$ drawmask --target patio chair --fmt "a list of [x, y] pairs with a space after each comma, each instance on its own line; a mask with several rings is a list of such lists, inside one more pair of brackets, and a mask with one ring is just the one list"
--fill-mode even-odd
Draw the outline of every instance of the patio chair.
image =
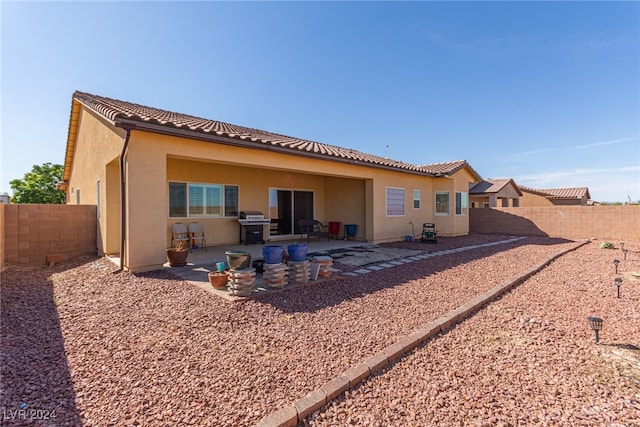
[[207, 251], [205, 236], [202, 225], [196, 222], [191, 222], [188, 226], [188, 230], [191, 243], [191, 248], [199, 247], [196, 243], [201, 242], [201, 246]]
[[301, 219], [298, 223], [300, 230], [301, 234], [307, 234], [307, 244], [310, 237], [318, 237], [318, 239], [326, 236], [328, 241], [330, 241], [331, 234], [330, 234], [328, 226], [323, 225], [322, 223], [314, 219]]
[[171, 247], [177, 247], [176, 245], [181, 242], [185, 243], [190, 250], [190, 241], [188, 229], [186, 225], [182, 223], [174, 223], [171, 227]]

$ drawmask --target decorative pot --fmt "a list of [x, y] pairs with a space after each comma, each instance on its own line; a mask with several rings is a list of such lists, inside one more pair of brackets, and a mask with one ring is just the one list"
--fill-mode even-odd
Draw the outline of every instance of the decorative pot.
[[230, 250], [225, 252], [227, 260], [227, 263], [232, 270], [238, 270], [242, 269], [249, 268], [251, 263], [251, 255], [248, 251]]
[[228, 279], [228, 276], [226, 272], [209, 272], [208, 275], [209, 281], [212, 286], [216, 289], [221, 289], [225, 287], [227, 283]]
[[305, 260], [306, 258], [308, 248], [306, 244], [292, 244], [287, 246], [289, 255], [291, 261], [296, 262], [300, 262]]
[[279, 264], [282, 262], [282, 258], [284, 253], [284, 247], [280, 245], [266, 245], [262, 248], [264, 263], [269, 264]]
[[187, 265], [188, 250], [182, 249], [170, 248], [172, 249], [167, 249], [167, 256], [169, 263], [170, 267], [181, 267]]

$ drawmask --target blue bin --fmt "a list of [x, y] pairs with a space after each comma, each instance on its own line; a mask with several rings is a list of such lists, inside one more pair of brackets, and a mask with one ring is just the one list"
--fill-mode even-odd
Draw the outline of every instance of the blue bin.
[[357, 225], [355, 224], [345, 224], [345, 235], [351, 238], [355, 237], [357, 228]]

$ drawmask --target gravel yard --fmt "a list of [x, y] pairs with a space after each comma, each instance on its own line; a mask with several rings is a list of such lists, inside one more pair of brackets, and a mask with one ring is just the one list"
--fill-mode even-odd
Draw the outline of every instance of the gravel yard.
[[[1, 274], [1, 415], [5, 424], [23, 424], [14, 411], [21, 409], [39, 425], [154, 425], [241, 426], [257, 424], [267, 414], [298, 399], [388, 345], [487, 290], [573, 244], [565, 240], [531, 237], [520, 241], [438, 256], [354, 277], [341, 277], [330, 281], [261, 296], [247, 302], [229, 302], [178, 279], [165, 271], [137, 275], [115, 272], [117, 267], [102, 259], [87, 259], [50, 268], [14, 266]], [[628, 257], [623, 261], [619, 250], [600, 249], [595, 241], [565, 255], [502, 298], [446, 334], [435, 339], [365, 382], [306, 421], [314, 425], [640, 425], [640, 283], [628, 272], [640, 272], [639, 244], [627, 243]], [[434, 251], [503, 240], [510, 236], [473, 235], [455, 238], [439, 238], [437, 246], [403, 241], [387, 246]], [[596, 345], [586, 319], [595, 314], [605, 319], [600, 345]], [[619, 269], [624, 280], [620, 299], [615, 298], [613, 258], [621, 258]]]

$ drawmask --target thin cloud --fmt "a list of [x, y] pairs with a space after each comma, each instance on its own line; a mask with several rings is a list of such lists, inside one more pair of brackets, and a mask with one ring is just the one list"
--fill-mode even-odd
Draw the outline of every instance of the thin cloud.
[[638, 137], [634, 137], [632, 138], [625, 138], [614, 140], [600, 142], [571, 147], [568, 147], [567, 150], [577, 150], [595, 147], [614, 145], [632, 141], [638, 140]]
[[573, 151], [580, 150], [597, 147], [621, 144], [628, 142], [636, 141], [640, 139], [637, 135], [636, 137], [630, 137], [612, 140], [604, 141], [588, 144], [566, 147], [556, 147], [544, 148], [517, 153], [513, 156], [526, 156], [534, 154], [557, 151]]
[[564, 49], [582, 50], [586, 48], [599, 49], [609, 49], [613, 47], [623, 45], [628, 42], [628, 38], [624, 36], [613, 36], [605, 32], [600, 32], [598, 33], [579, 33], [570, 35], [565, 39], [565, 43], [559, 43], [558, 46]]
[[449, 48], [470, 52], [477, 54], [509, 54], [515, 52], [521, 52], [525, 46], [529, 46], [537, 41], [538, 37], [534, 35], [514, 36], [503, 36], [474, 38], [462, 41], [437, 33], [431, 32], [427, 32], [422, 35], [431, 42]]
[[633, 172], [640, 171], [640, 166], [636, 165], [631, 166], [627, 166], [611, 168], [581, 168], [569, 170], [548, 172], [542, 172], [534, 174], [523, 175], [518, 177], [516, 181], [551, 181], [566, 180], [567, 178], [587, 176], [591, 176], [599, 174], [607, 174]]

